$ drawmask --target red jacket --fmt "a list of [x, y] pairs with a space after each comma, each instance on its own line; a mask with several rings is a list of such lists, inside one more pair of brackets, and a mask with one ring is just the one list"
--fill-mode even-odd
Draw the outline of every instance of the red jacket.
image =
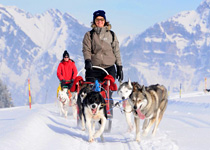
[[[60, 62], [60, 63], [57, 69], [57, 76], [59, 80], [71, 80], [76, 78], [78, 71], [77, 73], [77, 69], [75, 63], [73, 61], [69, 60], [70, 61], [64, 61]], [[68, 83], [70, 82], [65, 82]]]

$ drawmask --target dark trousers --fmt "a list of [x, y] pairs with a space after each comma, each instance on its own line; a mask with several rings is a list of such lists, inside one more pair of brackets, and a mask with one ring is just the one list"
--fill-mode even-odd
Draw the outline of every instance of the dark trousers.
[[[86, 80], [86, 81], [91, 82], [95, 82], [96, 78], [99, 82], [102, 82], [105, 76], [107, 75], [103, 70], [94, 68], [91, 70], [86, 70], [85, 76]], [[111, 75], [115, 80], [116, 78], [116, 70], [114, 65], [112, 66], [104, 69], [110, 74], [108, 75]], [[112, 99], [112, 96], [113, 92], [111, 91], [110, 90], [109, 95], [110, 99]], [[113, 104], [113, 101], [112, 102]]]
[[[103, 70], [94, 68], [91, 70], [92, 69], [86, 70], [85, 77], [86, 81], [90, 82], [94, 82], [96, 79], [100, 82], [102, 82], [104, 78], [106, 75], [106, 74]], [[116, 70], [114, 65], [112, 66], [104, 69], [110, 74], [108, 75], [111, 75], [115, 80], [116, 78]]]
[[73, 84], [73, 82], [69, 83], [65, 84], [67, 83], [62, 83], [61, 81], [61, 87], [64, 88], [62, 87], [67, 87], [68, 89], [72, 89], [71, 88]]

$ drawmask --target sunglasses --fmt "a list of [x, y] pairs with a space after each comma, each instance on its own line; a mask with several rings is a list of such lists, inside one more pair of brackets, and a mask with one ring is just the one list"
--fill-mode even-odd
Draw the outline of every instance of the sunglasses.
[[106, 20], [102, 18], [100, 19], [95, 19], [96, 22], [103, 21], [104, 21]]

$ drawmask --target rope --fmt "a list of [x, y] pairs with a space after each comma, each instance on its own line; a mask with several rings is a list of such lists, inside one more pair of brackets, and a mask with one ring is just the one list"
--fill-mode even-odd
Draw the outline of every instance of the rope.
[[[125, 100], [120, 100], [119, 102], [115, 103], [113, 107], [112, 107], [108, 110], [106, 111], [109, 112], [115, 107], [119, 106], [119, 104], [128, 99], [123, 99]], [[119, 108], [121, 111], [122, 114], [122, 111], [126, 112], [123, 108], [123, 110], [120, 108]], [[110, 99], [106, 99], [106, 100], [110, 100]], [[113, 99], [111, 99], [111, 100], [115, 100]], [[131, 110], [131, 112], [132, 112], [132, 111]]]

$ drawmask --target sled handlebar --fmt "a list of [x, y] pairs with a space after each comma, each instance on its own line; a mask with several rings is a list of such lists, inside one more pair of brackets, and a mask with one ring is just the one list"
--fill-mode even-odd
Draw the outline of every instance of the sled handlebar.
[[[103, 70], [108, 76], [109, 74], [104, 68], [97, 66], [92, 66], [92, 68]], [[83, 71], [86, 69], [84, 68], [82, 69], [78, 72], [77, 76]]]

